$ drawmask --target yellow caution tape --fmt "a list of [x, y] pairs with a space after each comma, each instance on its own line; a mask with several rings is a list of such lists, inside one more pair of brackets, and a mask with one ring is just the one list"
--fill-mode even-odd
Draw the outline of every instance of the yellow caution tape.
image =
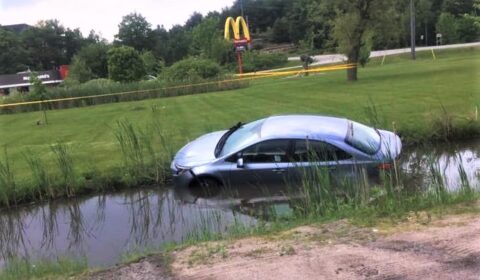
[[320, 67], [307, 70], [302, 69], [302, 70], [270, 72], [258, 72], [235, 75], [238, 79], [232, 79], [220, 81], [214, 81], [168, 87], [123, 92], [94, 95], [63, 98], [45, 100], [29, 101], [4, 104], [0, 104], [0, 108], [13, 107], [26, 105], [39, 104], [52, 103], [57, 102], [77, 100], [98, 98], [100, 97], [117, 96], [135, 93], [142, 93], [163, 90], [167, 90], [193, 87], [206, 85], [228, 83], [238, 81], [245, 81], [263, 78], [302, 74], [307, 73], [313, 73], [349, 69], [357, 66], [354, 64], [344, 64], [340, 65], [337, 65], [325, 67]]

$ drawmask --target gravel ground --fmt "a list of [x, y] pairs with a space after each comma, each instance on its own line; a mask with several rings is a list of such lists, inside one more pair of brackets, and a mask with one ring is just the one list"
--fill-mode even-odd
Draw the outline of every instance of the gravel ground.
[[313, 226], [304, 226], [266, 238], [253, 237], [235, 241], [213, 242], [198, 245], [174, 252], [173, 259], [168, 270], [164, 269], [161, 260], [157, 257], [150, 257], [133, 264], [117, 267], [91, 275], [88, 279], [247, 279], [418, 279], [480, 279], [480, 215], [457, 215], [431, 221], [429, 216], [413, 216], [409, 222], [387, 229], [358, 228], [345, 221], [340, 221], [317, 227]]

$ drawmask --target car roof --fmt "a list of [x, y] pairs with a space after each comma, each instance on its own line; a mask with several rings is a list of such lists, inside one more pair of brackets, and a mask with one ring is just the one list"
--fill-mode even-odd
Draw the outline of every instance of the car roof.
[[280, 115], [266, 118], [261, 128], [260, 134], [260, 138], [264, 139], [283, 138], [290, 138], [320, 140], [331, 140], [344, 141], [347, 134], [349, 119], [315, 115]]

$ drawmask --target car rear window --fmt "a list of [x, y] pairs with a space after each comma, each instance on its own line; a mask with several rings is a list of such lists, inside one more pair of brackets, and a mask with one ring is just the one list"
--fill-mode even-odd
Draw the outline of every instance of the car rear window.
[[359, 123], [353, 122], [349, 122], [348, 132], [345, 141], [346, 143], [363, 152], [370, 155], [377, 153], [380, 148], [381, 143], [381, 139], [380, 135], [376, 129], [369, 127]]

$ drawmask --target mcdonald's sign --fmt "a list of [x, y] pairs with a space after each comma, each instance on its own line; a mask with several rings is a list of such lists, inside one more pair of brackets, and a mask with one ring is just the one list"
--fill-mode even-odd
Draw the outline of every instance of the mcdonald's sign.
[[[251, 42], [251, 39], [249, 30], [246, 22], [244, 18], [240, 16], [238, 16], [235, 21], [231, 16], [226, 19], [224, 31], [224, 36], [225, 40], [231, 40], [231, 32], [229, 31], [233, 30], [233, 38], [235, 46], [239, 46], [243, 45], [244, 46]], [[242, 29], [243, 31], [243, 37], [241, 34]]]

